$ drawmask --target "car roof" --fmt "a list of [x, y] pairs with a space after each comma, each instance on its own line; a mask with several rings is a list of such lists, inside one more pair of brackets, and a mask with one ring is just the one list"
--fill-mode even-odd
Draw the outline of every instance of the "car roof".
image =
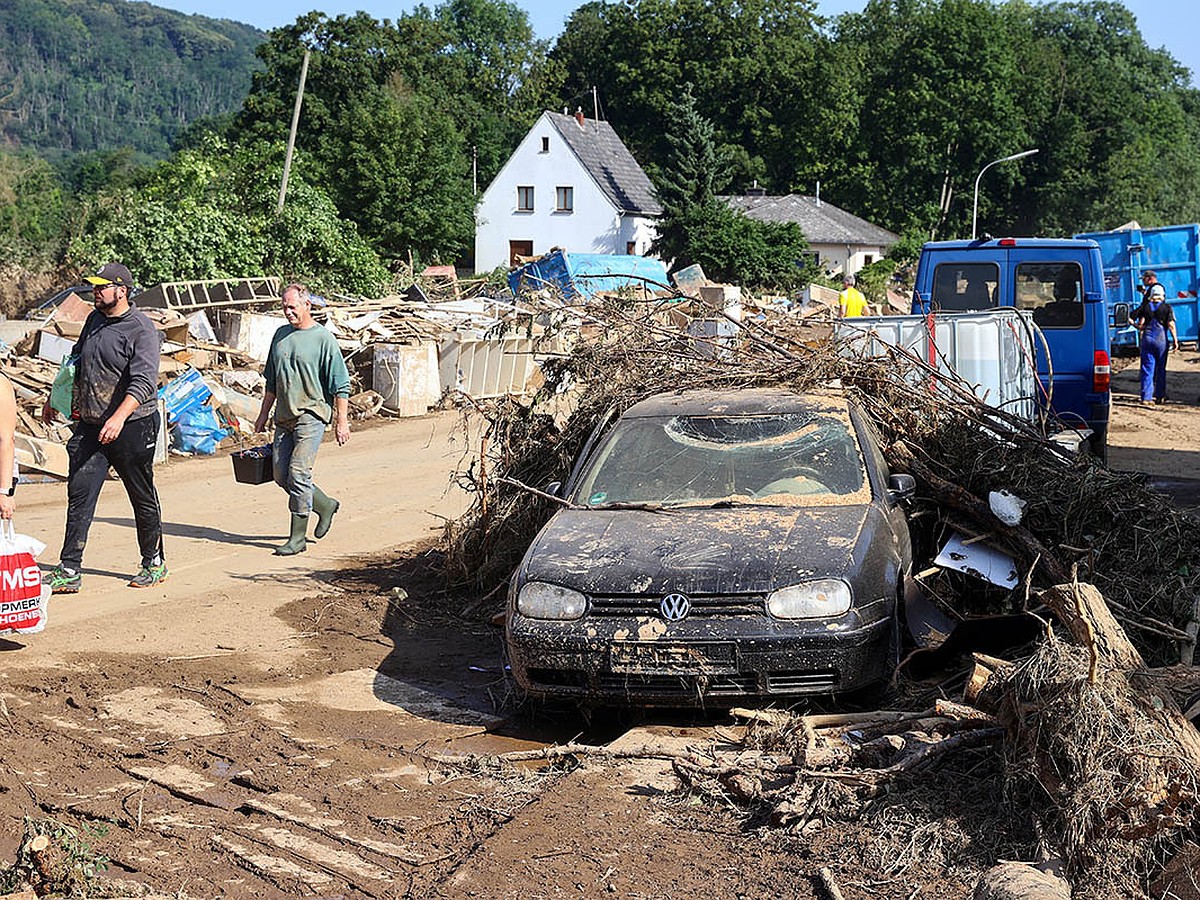
[[778, 388], [747, 388], [723, 391], [711, 390], [696, 390], [658, 394], [638, 402], [623, 414], [622, 419], [684, 415], [706, 415], [747, 416], [779, 413], [818, 412], [846, 413], [850, 402], [838, 392], [812, 392], [801, 394]]

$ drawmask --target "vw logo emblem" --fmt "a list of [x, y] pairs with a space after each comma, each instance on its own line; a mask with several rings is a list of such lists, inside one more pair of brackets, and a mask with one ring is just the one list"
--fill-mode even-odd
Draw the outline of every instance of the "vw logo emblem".
[[680, 621], [689, 614], [691, 606], [690, 600], [686, 595], [679, 593], [673, 593], [665, 596], [660, 603], [660, 610], [663, 619], [670, 622]]

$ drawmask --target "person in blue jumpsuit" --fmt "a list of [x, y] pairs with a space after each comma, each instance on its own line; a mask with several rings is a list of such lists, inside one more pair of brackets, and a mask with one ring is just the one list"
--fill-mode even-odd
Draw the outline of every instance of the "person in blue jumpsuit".
[[1144, 404], [1162, 404], [1166, 399], [1166, 377], [1167, 355], [1171, 345], [1178, 351], [1178, 341], [1173, 310], [1166, 300], [1164, 287], [1158, 282], [1155, 271], [1147, 270], [1142, 275], [1142, 285], [1139, 289], [1143, 296], [1143, 302], [1133, 314], [1134, 325], [1140, 330], [1141, 390], [1141, 399]]

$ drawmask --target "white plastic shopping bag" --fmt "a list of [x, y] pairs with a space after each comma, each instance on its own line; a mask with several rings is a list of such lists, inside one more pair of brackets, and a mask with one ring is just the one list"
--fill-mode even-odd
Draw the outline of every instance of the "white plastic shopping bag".
[[12, 520], [0, 520], [0, 635], [13, 632], [23, 634], [40, 632], [45, 626], [51, 586], [44, 582], [36, 558], [46, 548], [43, 543], [31, 537], [15, 533]]

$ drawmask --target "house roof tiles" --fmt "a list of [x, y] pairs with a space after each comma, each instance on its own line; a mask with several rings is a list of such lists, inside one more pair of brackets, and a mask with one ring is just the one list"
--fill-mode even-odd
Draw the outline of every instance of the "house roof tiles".
[[730, 206], [756, 221], [776, 223], [796, 222], [799, 226], [809, 243], [885, 246], [895, 243], [899, 239], [897, 235], [816, 197], [792, 194], [781, 196], [744, 195], [724, 196], [720, 198]]
[[660, 216], [663, 210], [654, 196], [652, 183], [608, 122], [586, 118], [581, 126], [574, 116], [545, 112], [547, 117], [603, 191], [619, 210], [650, 216]]

